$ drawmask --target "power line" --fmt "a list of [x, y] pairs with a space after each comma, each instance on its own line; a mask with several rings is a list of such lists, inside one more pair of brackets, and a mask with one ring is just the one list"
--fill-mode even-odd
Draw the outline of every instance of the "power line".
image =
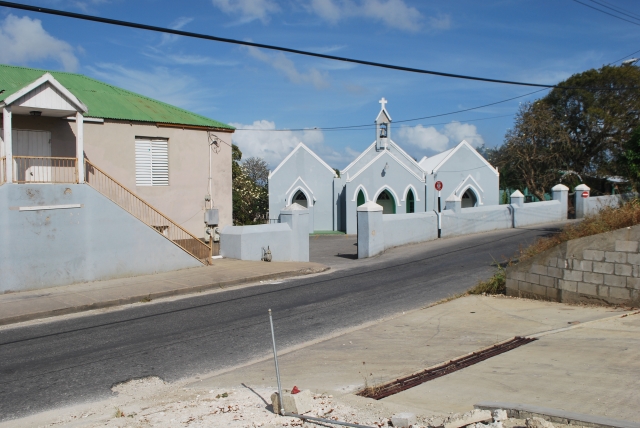
[[582, 5], [600, 12], [618, 19], [625, 21], [634, 25], [640, 26], [640, 23], [632, 21], [629, 20], [613, 14], [603, 10], [577, 0], [572, 0], [575, 2]]
[[[267, 132], [306, 131], [322, 131], [326, 132], [337, 131], [370, 131], [377, 125], [371, 124], [366, 128], [362, 127], [358, 128], [338, 129], [334, 128], [303, 128], [281, 129], [266, 129], [244, 128], [235, 128], [236, 131], [244, 131]], [[463, 119], [455, 120], [458, 122], [470, 122], [481, 121], [514, 116], [515, 112], [510, 114], [474, 119]], [[418, 124], [424, 126], [446, 125], [452, 122], [441, 122], [439, 123]]]
[[608, 64], [609, 65], [616, 63], [633, 55], [640, 52], [640, 50], [638, 50], [621, 58]]
[[[114, 25], [151, 31], [171, 34], [226, 43], [279, 51], [301, 55], [332, 60], [414, 73], [469, 80], [514, 85], [547, 88], [563, 88], [556, 85], [550, 85], [526, 82], [522, 82], [465, 75], [422, 69], [401, 66], [343, 57], [317, 53], [284, 47], [220, 37], [149, 25], [82, 14], [35, 6], [31, 6], [12, 2], [0, 1], [0, 6], [40, 13]], [[563, 89], [579, 89], [565, 87]]]
[[640, 20], [640, 16], [632, 12], [603, 1], [601, 2], [594, 0], [588, 0], [590, 1], [608, 9], [612, 10], [618, 13], [631, 18], [633, 19]]

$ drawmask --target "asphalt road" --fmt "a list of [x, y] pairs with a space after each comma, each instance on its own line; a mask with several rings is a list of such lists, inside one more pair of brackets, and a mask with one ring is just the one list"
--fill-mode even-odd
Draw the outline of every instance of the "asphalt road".
[[354, 260], [353, 237], [321, 237], [311, 241], [311, 260], [330, 264], [338, 268], [330, 273], [257, 286], [132, 307], [127, 309], [89, 316], [61, 319], [44, 324], [0, 330], [0, 420], [12, 419], [35, 412], [108, 396], [112, 385], [131, 379], [153, 375], [169, 381], [231, 367], [270, 353], [271, 347], [267, 308], [273, 309], [278, 346], [283, 348], [313, 340], [336, 331], [423, 306], [469, 288], [480, 279], [490, 276], [494, 269], [491, 265], [495, 259], [513, 255], [519, 246], [529, 243], [536, 237], [554, 232], [557, 228], [550, 226], [536, 229], [513, 229], [398, 248], [372, 259]]

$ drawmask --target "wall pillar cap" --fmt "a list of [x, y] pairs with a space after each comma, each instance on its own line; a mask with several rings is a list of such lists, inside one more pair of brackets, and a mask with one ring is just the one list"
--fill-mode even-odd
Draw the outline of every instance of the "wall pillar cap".
[[461, 201], [461, 198], [454, 193], [453, 193], [444, 201], [447, 202], [456, 202]]
[[585, 184], [581, 184], [575, 187], [576, 192], [577, 191], [590, 191], [590, 188]]
[[372, 201], [369, 201], [357, 207], [357, 211], [360, 212], [379, 212], [383, 211], [383, 207], [380, 205]]
[[569, 189], [568, 187], [562, 184], [558, 184], [551, 188], [552, 191], [568, 191]]
[[281, 212], [291, 212], [295, 211], [300, 213], [304, 212], [308, 212], [308, 209], [297, 203], [292, 203], [292, 204], [282, 209]]
[[517, 190], [511, 194], [511, 198], [524, 198], [524, 194], [518, 190]]

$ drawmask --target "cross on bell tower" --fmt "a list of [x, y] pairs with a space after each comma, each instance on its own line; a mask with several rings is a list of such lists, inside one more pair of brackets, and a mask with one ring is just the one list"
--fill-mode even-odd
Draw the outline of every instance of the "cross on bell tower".
[[388, 101], [383, 97], [379, 102], [381, 105], [381, 109], [375, 121], [376, 125], [376, 151], [384, 150], [388, 149], [388, 141], [390, 138], [390, 128], [391, 118], [386, 109], [386, 105]]

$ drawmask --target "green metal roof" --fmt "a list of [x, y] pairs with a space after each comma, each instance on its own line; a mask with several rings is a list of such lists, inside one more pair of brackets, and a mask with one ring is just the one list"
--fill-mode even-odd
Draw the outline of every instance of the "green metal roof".
[[79, 74], [43, 70], [5, 65], [0, 64], [0, 91], [5, 90], [0, 95], [1, 101], [41, 77], [44, 73], [48, 72], [88, 107], [87, 117], [185, 125], [190, 125], [219, 128], [234, 130], [232, 126], [208, 118], [188, 111]]

